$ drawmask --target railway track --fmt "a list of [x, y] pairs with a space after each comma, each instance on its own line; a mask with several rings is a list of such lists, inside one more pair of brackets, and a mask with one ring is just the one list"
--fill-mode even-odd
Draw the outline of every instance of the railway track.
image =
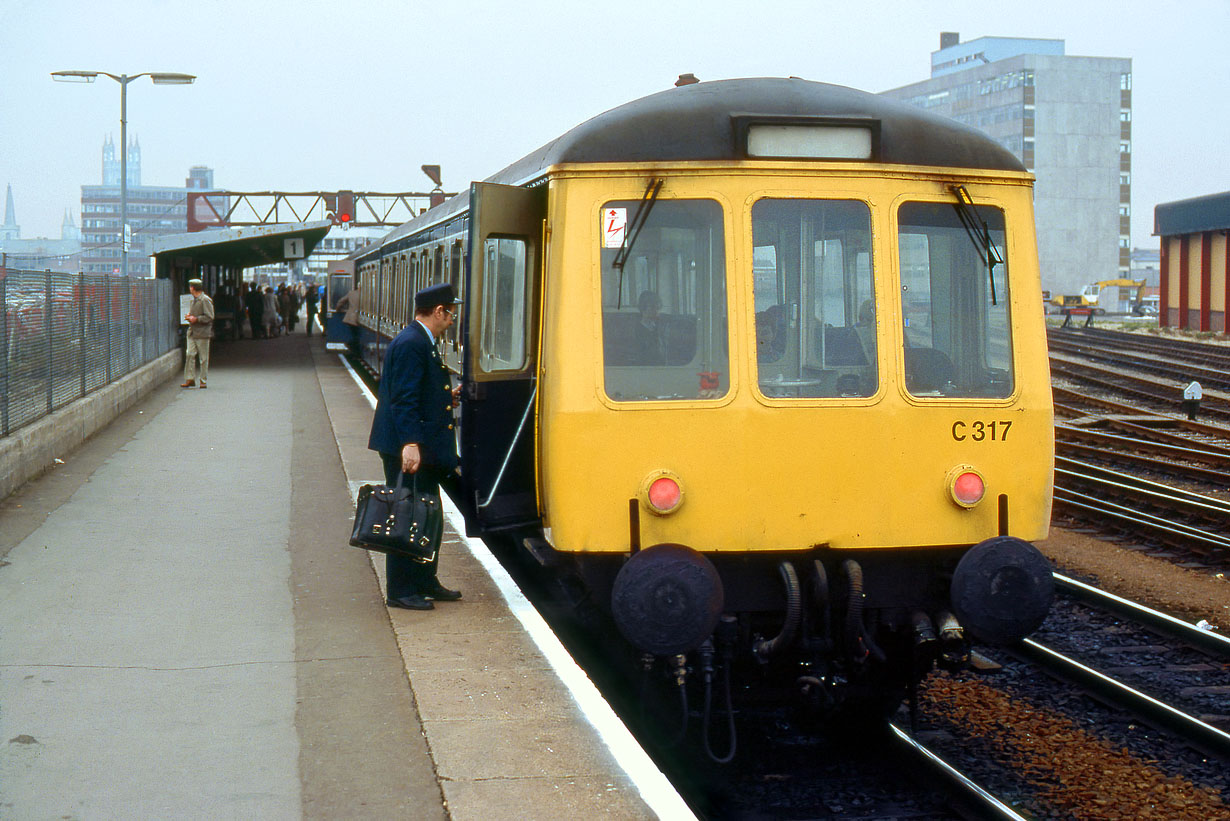
[[[1100, 365], [1065, 355], [1051, 352], [1050, 359], [1052, 378], [1058, 376], [1076, 384], [1096, 388], [1172, 410], [1177, 412], [1181, 406], [1182, 393], [1186, 383], [1172, 378], [1163, 381], [1123, 370]], [[1221, 391], [1205, 390], [1199, 414], [1224, 426], [1230, 423], [1230, 394]]]
[[895, 755], [920, 778], [925, 779], [948, 794], [952, 807], [964, 818], [973, 819], [1002, 819], [1006, 821], [1025, 821], [1025, 817], [1017, 813], [1005, 802], [897, 725], [889, 723], [890, 741], [896, 746]]
[[1230, 640], [1061, 575], [1055, 575], [1059, 596], [1048, 620], [1033, 639], [1008, 648], [981, 649], [980, 673], [940, 673], [921, 687], [919, 740], [1016, 813], [1036, 819], [1118, 818], [1200, 819], [1230, 817], [1230, 780], [1224, 763], [1230, 760], [1230, 722], [1223, 693], [1230, 691]]
[[[1103, 338], [1087, 339], [1073, 339], [1067, 335], [1048, 334], [1050, 352], [1059, 352], [1078, 356], [1093, 361], [1155, 375], [1168, 379], [1179, 377], [1188, 381], [1197, 380], [1206, 389], [1230, 390], [1230, 365], [1217, 361], [1210, 364], [1176, 360], [1171, 352], [1160, 350], [1144, 355], [1133, 349], [1103, 347]], [[1230, 357], [1226, 357], [1226, 363], [1230, 363]]]
[[[1145, 693], [1135, 685], [1115, 676], [1131, 675], [1138, 680], [1144, 677], [1137, 666], [1126, 665], [1123, 672], [1099, 670], [1066, 653], [1031, 638], [1009, 649], [1011, 654], [1045, 671], [1048, 675], [1075, 685], [1099, 701], [1130, 713], [1159, 731], [1166, 733], [1199, 751], [1230, 760], [1230, 734], [1194, 715], [1182, 706], [1176, 706], [1163, 700], [1175, 695], [1156, 696]], [[1230, 683], [1230, 640], [1119, 597], [1108, 598], [1098, 589], [1056, 573], [1056, 581], [1062, 591], [1075, 591], [1081, 602], [1097, 609], [1112, 612], [1145, 630], [1182, 645], [1181, 649], [1194, 648], [1215, 663], [1208, 665], [1217, 684], [1205, 684], [1204, 689], [1214, 691]], [[1146, 639], [1128, 649], [1147, 648], [1147, 653], [1172, 655], [1174, 648], [1161, 647]], [[1148, 667], [1174, 669], [1193, 666], [1186, 658], [1180, 663], [1149, 658]]]
[[1230, 561], [1230, 539], [1226, 535], [1230, 521], [1230, 504], [1215, 498], [1144, 479], [1057, 454], [1055, 473], [1056, 481], [1053, 498], [1055, 507], [1082, 522], [1096, 521], [1121, 533], [1129, 534], [1152, 545], [1162, 545], [1179, 551], [1207, 565], [1224, 566]]
[[1093, 326], [1081, 329], [1048, 328], [1048, 340], [1061, 342], [1089, 344], [1103, 350], [1153, 354], [1167, 359], [1220, 370], [1223, 378], [1230, 369], [1230, 347], [1194, 341], [1149, 336], [1145, 334], [1117, 331]]
[[1211, 449], [1188, 441], [1184, 444], [1159, 442], [1149, 438], [1131, 437], [1061, 423], [1055, 426], [1057, 454], [1077, 456], [1086, 455], [1137, 467], [1150, 472], [1178, 476], [1219, 488], [1230, 484], [1230, 453]]

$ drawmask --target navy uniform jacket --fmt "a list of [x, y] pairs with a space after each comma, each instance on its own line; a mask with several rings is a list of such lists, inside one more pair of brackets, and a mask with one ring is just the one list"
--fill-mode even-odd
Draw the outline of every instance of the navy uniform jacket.
[[454, 471], [458, 464], [449, 373], [424, 327], [415, 320], [397, 335], [386, 350], [378, 393], [378, 400], [368, 446], [371, 450], [400, 456], [403, 446], [410, 443], [419, 443], [423, 464], [446, 474]]

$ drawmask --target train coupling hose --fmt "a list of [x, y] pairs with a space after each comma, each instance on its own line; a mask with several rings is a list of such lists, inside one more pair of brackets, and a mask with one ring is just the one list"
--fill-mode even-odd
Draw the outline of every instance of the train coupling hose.
[[797, 574], [792, 564], [787, 561], [782, 561], [778, 568], [786, 590], [786, 611], [784, 623], [778, 635], [769, 640], [760, 639], [753, 644], [753, 652], [758, 661], [764, 663], [793, 643], [801, 620], [802, 611], [801, 600], [801, 589]]

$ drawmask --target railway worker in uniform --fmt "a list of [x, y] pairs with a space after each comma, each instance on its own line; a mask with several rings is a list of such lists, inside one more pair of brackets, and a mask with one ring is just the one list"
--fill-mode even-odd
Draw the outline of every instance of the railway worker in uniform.
[[210, 297], [204, 292], [202, 279], [190, 279], [188, 283], [189, 290], [193, 298], [185, 318], [187, 320], [184, 380], [180, 387], [189, 388], [196, 384], [197, 359], [199, 359], [200, 371], [199, 387], [205, 390], [208, 369], [210, 341], [213, 335], [213, 323], [215, 315], [214, 305]]
[[[387, 485], [394, 486], [401, 472], [404, 487], [416, 476], [418, 490], [439, 494], [440, 483], [455, 476], [458, 464], [452, 412], [458, 401], [460, 388], [452, 389], [449, 374], [438, 348], [444, 331], [453, 325], [460, 301], [448, 283], [427, 287], [415, 294], [415, 319], [392, 340], [386, 352], [378, 392], [378, 399], [368, 446], [380, 454]], [[386, 599], [388, 606], [419, 610], [434, 609], [433, 601], [453, 601], [461, 598], [461, 592], [443, 587], [437, 578], [438, 554], [430, 564], [416, 562], [407, 557], [388, 553]], [[443, 533], [435, 534], [437, 546]]]

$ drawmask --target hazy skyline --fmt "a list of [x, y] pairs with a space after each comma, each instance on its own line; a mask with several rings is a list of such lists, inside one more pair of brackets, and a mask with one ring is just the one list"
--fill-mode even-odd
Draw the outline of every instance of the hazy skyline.
[[1230, 0], [1192, 1], [1163, 14], [1145, 1], [1042, 2], [999, 9], [985, 2], [790, 2], [679, 4], [633, 0], [613, 6], [537, 2], [354, 3], [225, 1], [26, 4], [0, 0], [0, 186], [11, 183], [23, 238], [57, 237], [66, 208], [80, 227], [80, 186], [101, 183], [101, 147], [108, 134], [119, 144], [120, 85], [102, 76], [92, 86], [54, 83], [50, 72], [76, 69], [128, 73], [163, 71], [196, 74], [194, 86], [154, 86], [144, 77], [128, 86], [128, 133], [142, 144], [142, 183], [181, 187], [191, 165], [210, 166], [219, 187], [238, 191], [425, 190], [432, 186], [418, 168], [425, 163], [441, 164], [445, 189], [456, 191], [495, 172], [580, 122], [622, 103], [669, 87], [680, 73], [693, 72], [703, 81], [746, 76], [796, 76], [878, 92], [926, 79], [941, 31], [958, 31], [963, 41], [988, 36], [1064, 39], [1068, 56], [1129, 57], [1133, 62], [1133, 246], [1150, 247], [1154, 205], [1230, 189], [1230, 166], [1221, 158], [1230, 119], [1223, 102], [1230, 59], [1224, 46], [1230, 27]]

